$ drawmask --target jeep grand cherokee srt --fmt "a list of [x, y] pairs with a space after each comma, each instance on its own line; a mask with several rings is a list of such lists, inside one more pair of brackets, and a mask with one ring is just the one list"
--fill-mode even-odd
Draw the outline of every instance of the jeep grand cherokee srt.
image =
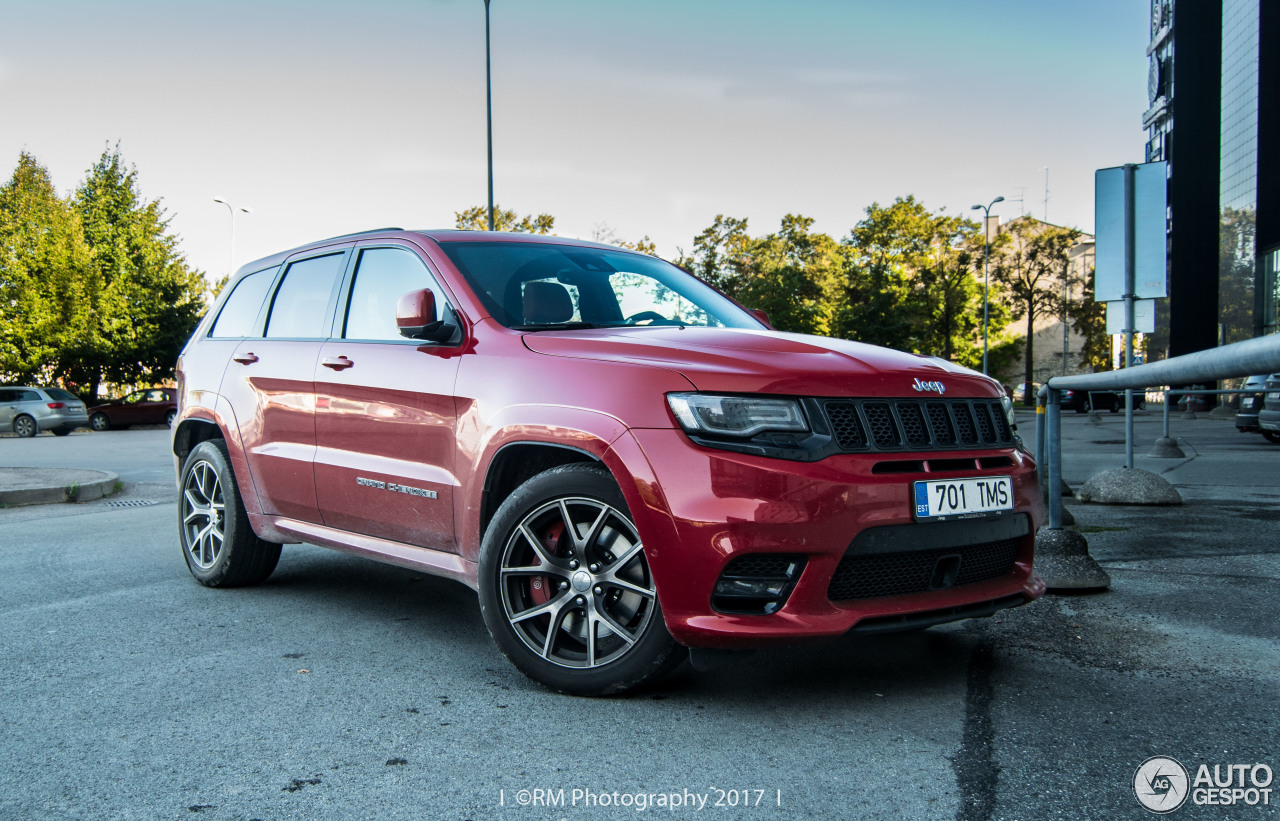
[[696, 278], [654, 257], [593, 243], [525, 235], [391, 229], [329, 239], [251, 263], [238, 272], [185, 348], [178, 365], [180, 404], [172, 442], [179, 473], [179, 530], [185, 562], [199, 582], [214, 587], [260, 583], [274, 570], [283, 543], [307, 542], [458, 580], [477, 590], [484, 620], [501, 651], [524, 673], [554, 689], [583, 695], [619, 692], [669, 671], [692, 648], [742, 648], [833, 637], [849, 632], [912, 629], [1024, 604], [1044, 591], [1032, 568], [1033, 538], [1042, 516], [1033, 463], [1014, 430], [1010, 404], [997, 382], [944, 361], [843, 340], [783, 333]]

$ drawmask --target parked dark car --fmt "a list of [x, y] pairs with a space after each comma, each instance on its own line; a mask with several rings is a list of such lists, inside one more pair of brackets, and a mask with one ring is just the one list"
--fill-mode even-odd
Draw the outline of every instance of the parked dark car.
[[96, 431], [104, 431], [114, 428], [126, 428], [132, 425], [155, 424], [171, 425], [177, 413], [177, 391], [172, 388], [154, 388], [137, 391], [119, 399], [115, 399], [88, 409], [90, 427]]
[[1258, 423], [1264, 436], [1273, 443], [1280, 443], [1280, 374], [1272, 374], [1266, 379], [1264, 399], [1262, 407], [1258, 414]]
[[1263, 374], [1248, 377], [1241, 387], [1242, 390], [1251, 391], [1240, 395], [1239, 406], [1235, 419], [1235, 427], [1242, 432], [1261, 432], [1258, 419], [1263, 406], [1265, 386], [1269, 375]]
[[[1072, 409], [1079, 413], [1083, 413], [1093, 410], [1106, 410], [1115, 413], [1123, 409], [1124, 405], [1123, 393], [1118, 393], [1114, 391], [1104, 391], [1062, 390], [1060, 396], [1060, 406], [1064, 409]], [[1134, 409], [1145, 407], [1145, 393], [1140, 391], [1134, 391]]]

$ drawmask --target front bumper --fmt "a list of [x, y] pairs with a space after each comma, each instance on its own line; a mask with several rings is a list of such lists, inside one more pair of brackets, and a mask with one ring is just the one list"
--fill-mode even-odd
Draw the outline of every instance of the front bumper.
[[[856, 629], [899, 629], [979, 615], [1034, 600], [1045, 588], [1032, 571], [1035, 532], [1044, 518], [1032, 459], [1017, 449], [927, 453], [839, 454], [810, 464], [701, 448], [676, 430], [632, 430], [629, 435], [647, 462], [649, 480], [639, 478], [630, 507], [643, 538], [669, 632], [682, 644], [700, 647], [749, 647], [835, 637]], [[962, 520], [959, 529], [948, 523], [914, 523], [912, 516], [912, 482], [917, 480], [1010, 475], [1014, 490], [1014, 513], [995, 518]], [[724, 570], [737, 558], [754, 554], [800, 558], [803, 566], [784, 604], [772, 614], [729, 613], [713, 604], [713, 594]], [[847, 553], [857, 565], [870, 549], [894, 560], [869, 564], [892, 580], [898, 558], [918, 569], [924, 561], [924, 589], [861, 587], [848, 599], [849, 562], [840, 566]], [[950, 548], [945, 531], [966, 531], [961, 541], [973, 542], [988, 524], [1008, 557], [998, 576], [965, 581], [966, 552]], [[929, 561], [949, 564], [942, 574]]]

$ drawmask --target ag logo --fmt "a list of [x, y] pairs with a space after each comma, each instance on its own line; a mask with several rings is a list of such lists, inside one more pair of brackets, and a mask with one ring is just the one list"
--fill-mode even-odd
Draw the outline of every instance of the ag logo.
[[1155, 756], [1144, 761], [1134, 774], [1133, 789], [1136, 799], [1149, 811], [1159, 814], [1169, 813], [1181, 807], [1188, 797], [1189, 775], [1185, 767], [1175, 759], [1162, 756]]

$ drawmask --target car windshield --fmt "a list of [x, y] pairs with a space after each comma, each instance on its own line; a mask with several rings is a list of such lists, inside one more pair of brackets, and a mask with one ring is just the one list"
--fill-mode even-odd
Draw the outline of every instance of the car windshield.
[[635, 253], [544, 243], [455, 241], [440, 245], [495, 319], [508, 327], [524, 330], [542, 330], [572, 328], [675, 325], [760, 329], [764, 327], [755, 317], [700, 280], [659, 259]]

